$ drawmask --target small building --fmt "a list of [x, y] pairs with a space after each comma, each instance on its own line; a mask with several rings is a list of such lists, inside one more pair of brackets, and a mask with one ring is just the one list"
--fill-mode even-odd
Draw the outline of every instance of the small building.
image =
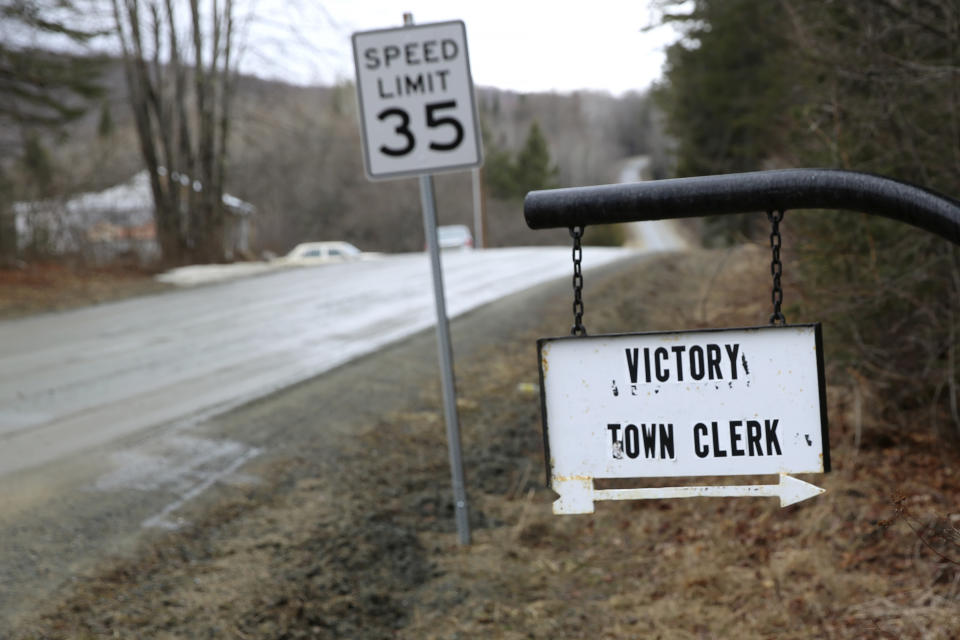
[[[123, 183], [102, 191], [81, 194], [64, 201], [19, 202], [13, 206], [19, 252], [34, 250], [45, 255], [80, 255], [94, 264], [106, 264], [121, 258], [134, 257], [141, 264], [150, 264], [160, 259], [160, 250], [156, 234], [153, 196], [148, 173], [145, 169]], [[222, 199], [226, 214], [225, 251], [228, 258], [249, 252], [250, 226], [255, 208], [250, 204], [225, 192]], [[174, 172], [170, 177], [185, 189], [202, 190], [202, 184]], [[166, 172], [161, 169], [161, 176], [166, 178]]]

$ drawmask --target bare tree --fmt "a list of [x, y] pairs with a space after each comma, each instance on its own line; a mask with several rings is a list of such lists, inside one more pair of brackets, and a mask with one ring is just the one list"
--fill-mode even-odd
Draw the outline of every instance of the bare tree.
[[[230, 128], [231, 104], [237, 64], [234, 46], [234, 9], [232, 0], [188, 0], [189, 15], [183, 16], [176, 10], [184, 5], [173, 0], [112, 0], [114, 20], [121, 46], [132, 111], [155, 202], [157, 236], [165, 262], [174, 263], [189, 261], [215, 262], [224, 260], [224, 212], [222, 200]], [[182, 38], [181, 29], [189, 35]]]

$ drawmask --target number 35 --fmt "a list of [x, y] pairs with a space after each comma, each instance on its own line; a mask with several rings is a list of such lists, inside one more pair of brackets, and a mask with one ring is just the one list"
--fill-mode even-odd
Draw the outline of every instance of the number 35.
[[[427, 128], [436, 129], [442, 127], [453, 127], [453, 140], [442, 142], [433, 140], [429, 144], [429, 149], [439, 151], [450, 151], [456, 149], [464, 139], [464, 131], [461, 122], [452, 116], [437, 116], [437, 112], [456, 107], [456, 101], [429, 103], [425, 105]], [[398, 147], [390, 147], [382, 144], [379, 149], [384, 154], [395, 157], [407, 155], [413, 151], [417, 142], [409, 127], [410, 123], [410, 117], [408, 112], [400, 108], [390, 108], [380, 112], [376, 117], [383, 122], [392, 116], [400, 120], [393, 131], [405, 140], [404, 146]]]

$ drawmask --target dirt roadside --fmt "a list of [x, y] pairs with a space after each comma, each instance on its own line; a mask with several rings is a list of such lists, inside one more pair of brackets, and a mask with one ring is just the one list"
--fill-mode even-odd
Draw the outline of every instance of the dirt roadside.
[[172, 289], [172, 285], [162, 283], [153, 279], [154, 272], [132, 267], [98, 268], [74, 268], [53, 263], [28, 263], [19, 268], [0, 268], [0, 319], [19, 318], [38, 313], [61, 311], [141, 295], [156, 293]]
[[[203, 425], [210, 435], [225, 434], [266, 451], [242, 470], [260, 482], [219, 485], [181, 510], [188, 527], [146, 539], [129, 555], [105, 561], [65, 586], [11, 629], [12, 638], [193, 637], [282, 638], [727, 638], [960, 638], [960, 577], [957, 542], [934, 534], [954, 529], [960, 520], [958, 456], [923, 433], [876, 437], [869, 420], [869, 388], [856, 404], [851, 390], [833, 385], [829, 394], [834, 472], [817, 479], [828, 495], [781, 511], [773, 500], [696, 500], [603, 504], [593, 516], [555, 517], [550, 512], [551, 492], [544, 488], [535, 348], [535, 338], [567, 332], [571, 298], [566, 283], [556, 283], [473, 312], [452, 324], [474, 544], [461, 548], [455, 538], [433, 333], [426, 333]], [[762, 324], [768, 312], [767, 265], [762, 251], [745, 250], [670, 254], [616, 265], [587, 277], [585, 322], [592, 333]]]

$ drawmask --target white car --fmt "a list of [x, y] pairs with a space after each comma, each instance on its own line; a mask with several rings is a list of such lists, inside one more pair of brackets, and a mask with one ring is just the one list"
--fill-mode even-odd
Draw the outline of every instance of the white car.
[[309, 265], [348, 261], [366, 260], [380, 256], [382, 254], [363, 252], [352, 244], [342, 241], [326, 241], [324, 242], [310, 242], [298, 244], [286, 255], [278, 259], [282, 263], [293, 265]]
[[470, 229], [464, 225], [448, 225], [437, 227], [438, 244], [440, 249], [456, 249], [465, 250], [473, 248], [473, 238]]

